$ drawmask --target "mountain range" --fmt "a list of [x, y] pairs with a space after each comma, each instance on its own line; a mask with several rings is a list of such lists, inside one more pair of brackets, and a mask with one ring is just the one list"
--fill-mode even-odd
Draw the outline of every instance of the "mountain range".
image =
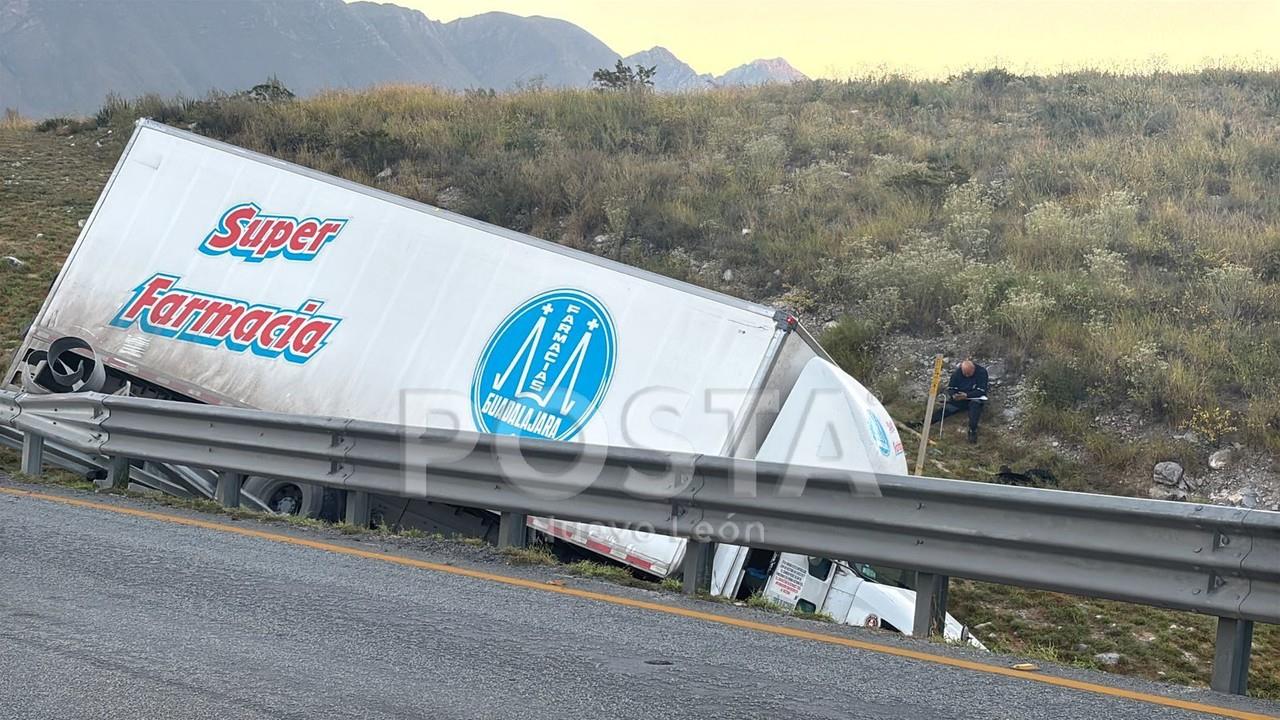
[[[596, 68], [612, 67], [621, 56], [583, 28], [560, 19], [492, 12], [441, 23], [416, 10], [389, 4], [335, 0], [0, 0], [0, 105], [33, 117], [90, 112], [100, 106], [109, 91], [128, 97], [151, 93], [200, 97], [212, 90], [232, 91], [253, 86], [273, 75], [301, 96], [332, 88], [356, 88], [385, 83], [426, 84], [456, 90], [475, 88], [505, 90], [535, 84], [556, 87], [587, 87]], [[665, 48], [657, 47], [621, 59], [628, 65], [656, 66], [655, 88], [661, 91], [689, 91], [717, 86], [791, 82], [805, 77], [782, 59], [756, 60], [717, 77], [698, 73]]]

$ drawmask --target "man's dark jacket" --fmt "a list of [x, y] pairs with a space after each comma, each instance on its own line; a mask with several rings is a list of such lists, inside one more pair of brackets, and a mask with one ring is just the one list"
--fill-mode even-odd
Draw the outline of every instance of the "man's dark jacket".
[[967, 378], [959, 367], [952, 373], [948, 385], [948, 397], [960, 392], [965, 393], [968, 399], [979, 398], [987, 395], [988, 389], [988, 372], [984, 367], [975, 363], [975, 370], [973, 376]]

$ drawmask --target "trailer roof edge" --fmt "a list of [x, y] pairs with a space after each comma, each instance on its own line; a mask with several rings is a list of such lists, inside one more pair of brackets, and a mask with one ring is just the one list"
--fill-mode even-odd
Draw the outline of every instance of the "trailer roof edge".
[[136, 124], [136, 132], [149, 129], [194, 142], [313, 179], [395, 204], [416, 211], [426, 213], [444, 220], [467, 226], [545, 250], [627, 274], [640, 279], [652, 282], [771, 318], [775, 317], [777, 309], [749, 301], [556, 243], [478, 220], [297, 164], [184, 130], [147, 118], [140, 118]]

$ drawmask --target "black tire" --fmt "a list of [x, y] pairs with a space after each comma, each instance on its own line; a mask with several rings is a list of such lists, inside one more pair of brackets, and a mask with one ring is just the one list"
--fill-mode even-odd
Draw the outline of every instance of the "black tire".
[[243, 485], [242, 492], [255, 496], [269, 507], [273, 512], [310, 518], [319, 518], [324, 509], [325, 493], [322, 487], [293, 481], [255, 476], [250, 476]]

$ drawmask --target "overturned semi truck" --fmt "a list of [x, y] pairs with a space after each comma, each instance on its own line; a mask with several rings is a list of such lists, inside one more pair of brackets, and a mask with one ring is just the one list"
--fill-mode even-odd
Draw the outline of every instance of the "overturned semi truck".
[[[542, 439], [723, 455], [805, 465], [904, 474], [908, 470], [895, 424], [875, 397], [838, 367], [795, 319], [782, 312], [448, 212], [144, 119], [135, 131], [3, 381], [37, 392], [76, 390], [49, 353], [91, 354], [97, 358], [95, 385], [110, 392], [294, 413], [445, 427]], [[760, 593], [789, 607], [829, 614], [839, 622], [911, 631], [914, 594], [886, 568], [751, 548], [751, 528], [744, 528], [742, 545], [719, 545], [714, 552], [712, 591], [734, 599]], [[534, 531], [662, 579], [679, 572], [687, 541], [659, 534], [532, 517]], [[373, 500], [385, 522], [453, 534], [484, 535], [495, 523], [487, 510], [384, 497]], [[342, 494], [270, 478], [250, 478], [244, 490], [270, 511], [318, 515], [332, 511]], [[964, 627], [948, 616], [945, 636], [966, 639]], [[217, 479], [187, 475], [187, 487], [207, 489]], [[180, 485], [183, 469], [168, 469]]]

